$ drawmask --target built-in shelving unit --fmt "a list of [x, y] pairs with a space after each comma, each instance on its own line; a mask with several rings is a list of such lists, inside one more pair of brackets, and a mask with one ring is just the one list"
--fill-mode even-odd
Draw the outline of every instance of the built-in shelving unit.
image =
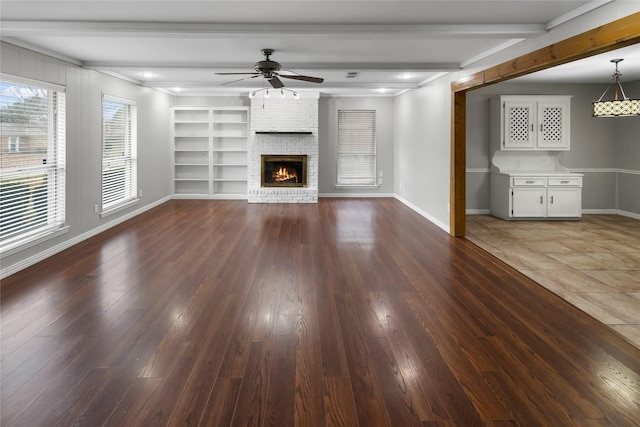
[[247, 198], [247, 150], [248, 128], [248, 107], [228, 107], [224, 108], [208, 107], [172, 107], [171, 124], [173, 150], [173, 171], [174, 193], [176, 197], [191, 198]]

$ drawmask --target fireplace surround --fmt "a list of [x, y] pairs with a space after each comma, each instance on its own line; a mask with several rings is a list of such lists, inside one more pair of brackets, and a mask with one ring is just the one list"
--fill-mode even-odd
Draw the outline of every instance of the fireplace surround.
[[307, 155], [261, 155], [261, 187], [306, 187], [307, 183]]
[[[318, 107], [319, 91], [303, 91], [298, 100], [287, 98], [273, 97], [261, 99], [255, 97], [251, 99], [251, 115], [248, 154], [248, 203], [317, 203], [318, 197]], [[263, 185], [264, 175], [262, 164], [262, 156], [306, 156], [306, 182], [292, 183], [296, 180], [290, 177], [283, 180], [291, 185]], [[291, 172], [287, 166], [287, 173]]]

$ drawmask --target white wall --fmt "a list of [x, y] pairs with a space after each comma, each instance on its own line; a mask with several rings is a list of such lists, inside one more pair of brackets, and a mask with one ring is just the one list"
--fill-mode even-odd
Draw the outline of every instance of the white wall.
[[[66, 158], [67, 162], [66, 189], [66, 222], [69, 227], [68, 233], [2, 258], [0, 277], [5, 276], [34, 263], [168, 199], [170, 193], [169, 108], [174, 100], [172, 96], [94, 71], [84, 69], [54, 58], [3, 42], [0, 46], [0, 66], [3, 73], [54, 83], [66, 86], [67, 118]], [[137, 100], [138, 110], [138, 186], [142, 193], [139, 203], [132, 207], [104, 218], [94, 213], [94, 205], [101, 203], [101, 97], [102, 93]]]
[[[319, 103], [319, 191], [322, 196], [392, 196], [394, 192], [394, 110], [395, 100], [391, 97], [321, 97]], [[376, 110], [376, 151], [377, 173], [383, 172], [383, 183], [376, 188], [354, 188], [336, 187], [337, 173], [337, 126], [338, 110]]]
[[395, 191], [399, 199], [445, 230], [449, 230], [448, 208], [449, 200], [450, 108], [450, 86], [441, 84], [432, 84], [418, 90], [411, 91], [396, 98], [395, 127]]
[[[449, 74], [424, 86], [401, 95], [396, 100], [396, 110], [395, 167], [396, 171], [395, 190], [401, 200], [446, 230], [449, 230], [449, 216], [447, 206], [449, 202], [451, 113], [451, 83], [472, 75], [474, 73], [579, 34], [596, 27], [640, 11], [640, 3], [636, 0], [616, 0], [586, 14], [551, 29], [540, 37], [523, 41], [511, 47], [468, 66], [462, 71]], [[416, 183], [412, 185], [409, 180]]]

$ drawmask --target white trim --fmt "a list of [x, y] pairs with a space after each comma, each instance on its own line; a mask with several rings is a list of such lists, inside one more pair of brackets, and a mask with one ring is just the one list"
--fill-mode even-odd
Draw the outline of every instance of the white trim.
[[62, 251], [103, 232], [144, 212], [160, 205], [171, 199], [169, 197], [165, 197], [153, 203], [151, 203], [135, 211], [129, 213], [100, 226], [90, 230], [43, 251], [0, 270], [0, 280]]
[[174, 194], [170, 196], [171, 199], [178, 200], [248, 200], [248, 194], [229, 194], [220, 193], [216, 194]]
[[396, 199], [428, 220], [446, 232], [450, 234], [450, 230], [448, 225], [440, 221], [423, 210], [414, 205], [407, 200], [396, 194], [395, 197]]
[[53, 58], [67, 62], [77, 66], [82, 66], [83, 62], [75, 58], [62, 54], [61, 53], [32, 44], [19, 39], [19, 38], [12, 37], [6, 36], [8, 37], [2, 37], [2, 42], [4, 42], [19, 47], [39, 53], [44, 54]]
[[582, 209], [582, 214], [590, 215], [591, 214], [611, 215], [615, 215], [619, 212], [615, 209]]
[[376, 189], [380, 187], [380, 185], [376, 184], [366, 185], [362, 185], [354, 184], [356, 185], [341, 184], [337, 184], [333, 186], [335, 187], [333, 188], [340, 189]]
[[618, 215], [631, 218], [640, 220], [640, 214], [616, 209], [582, 209], [582, 213], [587, 215], [591, 214], [612, 215]]
[[41, 243], [66, 233], [71, 228], [67, 225], [61, 225], [63, 226], [50, 227], [45, 230], [40, 230], [29, 237], [28, 240], [24, 241], [24, 237], [18, 242], [4, 246], [0, 250], [0, 259], [19, 252], [23, 250]]
[[618, 169], [617, 172], [620, 173], [625, 174], [640, 175], [640, 171], [634, 170]]
[[640, 214], [626, 211], [618, 210], [617, 209], [617, 214], [623, 216], [635, 219], [640, 220]]
[[66, 89], [64, 85], [53, 83], [31, 78], [23, 77], [2, 72], [0, 75], [0, 80], [5, 82], [20, 85], [31, 86], [36, 86], [41, 89], [51, 90], [57, 92], [65, 93]]
[[464, 171], [467, 173], [490, 173], [490, 169], [488, 168], [468, 168]]
[[619, 172], [619, 169], [613, 168], [571, 168], [570, 167], [569, 172], [574, 173], [615, 173]]
[[488, 215], [491, 213], [490, 209], [467, 209], [465, 213], [467, 214], [465, 215]]
[[100, 213], [100, 217], [103, 218], [107, 217], [128, 208], [134, 205], [138, 204], [138, 203], [140, 199], [139, 198], [135, 198], [127, 201], [123, 203], [112, 207]]
[[568, 170], [573, 173], [618, 173], [627, 174], [640, 175], [640, 170], [634, 170], [615, 168], [572, 168]]
[[318, 196], [320, 198], [377, 198], [395, 198], [395, 194], [391, 193], [319, 193]]
[[460, 64], [461, 68], [463, 69], [473, 64], [494, 54], [502, 51], [523, 41], [527, 39], [520, 37], [513, 37], [503, 43], [480, 54], [465, 61]]
[[102, 95], [104, 101], [113, 102], [132, 105], [137, 105], [137, 101], [132, 99], [115, 96], [104, 93]]
[[568, 12], [548, 22], [546, 28], [548, 31], [568, 21], [583, 15], [593, 10], [605, 5], [614, 0], [592, 0], [592, 1]]

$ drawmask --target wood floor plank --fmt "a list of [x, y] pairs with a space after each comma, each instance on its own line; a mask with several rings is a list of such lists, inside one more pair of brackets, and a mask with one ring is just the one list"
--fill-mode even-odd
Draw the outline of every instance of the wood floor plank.
[[269, 379], [264, 421], [263, 425], [276, 427], [281, 426], [292, 426], [295, 422], [294, 411], [296, 396], [296, 331], [298, 315], [282, 314], [278, 318], [272, 363]]
[[352, 392], [350, 380], [348, 378], [326, 377], [324, 380], [324, 398], [326, 418], [326, 427], [345, 427], [358, 425], [358, 417]]
[[265, 416], [266, 410], [266, 405], [270, 371], [273, 353], [273, 344], [266, 342], [253, 342], [251, 346], [247, 363], [246, 372], [238, 394], [237, 403], [230, 426], [261, 426]]
[[296, 356], [294, 426], [323, 426], [325, 422], [321, 353], [319, 333], [320, 326], [318, 322], [320, 318], [318, 314], [317, 298], [312, 292], [304, 296], [299, 309], [296, 326]]
[[357, 317], [356, 310], [353, 302], [348, 295], [335, 295], [338, 315], [340, 319], [341, 328], [356, 408], [360, 425], [375, 426], [386, 426], [391, 425], [388, 413], [385, 408], [383, 396], [378, 384], [372, 359], [366, 343], [367, 337]]
[[1, 391], [0, 425], [157, 426], [430, 426], [598, 426], [637, 427], [640, 416], [640, 351], [614, 332], [465, 239], [454, 238], [395, 199], [322, 199], [316, 204], [249, 204], [245, 201], [203, 200], [171, 200], [2, 280], [0, 287], [2, 332], [0, 354]]

